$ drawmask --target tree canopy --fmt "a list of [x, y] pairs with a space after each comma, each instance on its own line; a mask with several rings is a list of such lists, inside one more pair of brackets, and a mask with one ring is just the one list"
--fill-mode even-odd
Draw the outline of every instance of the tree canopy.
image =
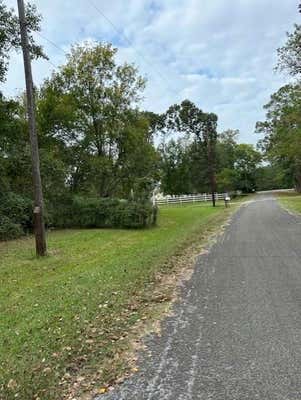
[[300, 112], [301, 102], [301, 87], [300, 83], [286, 85], [279, 89], [276, 93], [271, 96], [271, 101], [264, 107], [267, 110], [265, 122], [258, 122], [256, 127], [257, 131], [265, 134], [259, 145], [264, 151], [269, 160], [280, 165], [289, 172], [293, 176], [297, 190], [301, 192], [301, 116]]
[[[40, 129], [47, 137], [52, 138], [64, 144], [66, 152], [71, 154], [68, 180], [72, 190], [76, 192], [80, 190], [95, 193], [103, 197], [119, 195], [128, 195], [129, 191], [137, 184], [135, 177], [139, 180], [151, 178], [155, 170], [150, 166], [149, 159], [155, 164], [155, 151], [152, 146], [152, 137], [148, 118], [136, 109], [145, 85], [145, 81], [134, 66], [129, 64], [117, 65], [115, 60], [116, 50], [110, 44], [94, 43], [86, 43], [72, 48], [65, 64], [45, 82], [40, 91], [38, 103], [38, 117]], [[131, 169], [132, 178], [123, 179]], [[144, 163], [138, 158], [144, 156]], [[135, 159], [136, 167], [131, 166]], [[136, 154], [139, 147], [140, 154]]]
[[287, 41], [284, 46], [280, 47], [278, 50], [278, 61], [277, 68], [279, 71], [283, 71], [287, 72], [290, 76], [296, 76], [300, 77], [301, 71], [301, 56], [300, 58], [301, 50], [301, 25], [295, 24], [293, 33], [287, 33]]
[[283, 47], [278, 49], [278, 59], [277, 70], [286, 72], [296, 80], [280, 88], [276, 93], [272, 94], [270, 100], [264, 107], [266, 111], [266, 120], [256, 123], [256, 131], [263, 134], [263, 138], [259, 141], [258, 146], [264, 153], [266, 159], [271, 163], [271, 167], [275, 169], [275, 176], [282, 179], [285, 187], [290, 184], [294, 185], [297, 191], [301, 193], [301, 85], [300, 78], [301, 68], [301, 25], [295, 24], [293, 33], [287, 33], [287, 40]]
[[214, 194], [216, 191], [216, 153], [217, 131], [217, 122], [218, 118], [216, 114], [204, 112], [189, 100], [184, 100], [180, 105], [176, 104], [170, 107], [165, 114], [164, 123], [165, 126], [168, 131], [184, 133], [194, 141], [194, 150], [202, 152], [202, 158], [206, 160], [205, 165], [200, 162], [199, 167], [205, 169], [205, 176], [209, 184], [213, 204], [215, 207], [215, 199]]
[[[0, 22], [1, 20], [0, 29], [0, 82], [5, 81], [10, 55], [10, 51], [14, 49], [18, 51], [21, 47], [20, 29], [18, 17], [13, 9], [8, 8], [5, 4], [3, 0], [0, 0]], [[37, 12], [36, 6], [34, 4], [28, 3], [25, 10], [30, 47], [30, 52], [33, 58], [43, 57], [46, 58], [41, 46], [36, 43], [33, 38], [32, 32], [36, 32], [40, 30], [41, 16]]]

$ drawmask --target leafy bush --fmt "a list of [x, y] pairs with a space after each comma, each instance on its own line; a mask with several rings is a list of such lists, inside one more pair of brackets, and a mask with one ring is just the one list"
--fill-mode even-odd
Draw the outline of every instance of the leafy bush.
[[11, 221], [8, 217], [4, 216], [0, 216], [0, 241], [8, 240], [17, 238], [23, 235], [24, 234], [24, 230], [22, 228], [20, 224], [17, 224]]
[[33, 225], [32, 214], [32, 203], [30, 199], [21, 196], [12, 192], [0, 193], [0, 240], [7, 240], [19, 237], [23, 234], [27, 232], [32, 230]]
[[0, 215], [4, 216], [11, 220], [13, 223], [21, 225], [22, 229], [26, 231], [32, 229], [33, 224], [32, 205], [32, 201], [29, 199], [12, 192], [8, 192], [0, 194]]
[[140, 202], [116, 199], [75, 197], [73, 199], [65, 198], [57, 209], [52, 211], [50, 219], [54, 227], [63, 228], [70, 228], [74, 227], [85, 228], [142, 228], [153, 224], [153, 209], [150, 202]]
[[[90, 198], [68, 195], [60, 197], [56, 204], [46, 204], [46, 208], [47, 212], [45, 216], [46, 226], [58, 228], [143, 228], [156, 223], [156, 213], [150, 202], [143, 202], [104, 198]], [[7, 240], [19, 237], [27, 232], [32, 231], [33, 225], [33, 221], [32, 204], [31, 200], [24, 198], [14, 193], [8, 193], [0, 195], [0, 240]]]
[[118, 226], [126, 228], [138, 228], [145, 227], [151, 224], [152, 218], [152, 209], [151, 205], [147, 203], [143, 203], [129, 202], [125, 203], [120, 203], [117, 209], [117, 215], [116, 222]]

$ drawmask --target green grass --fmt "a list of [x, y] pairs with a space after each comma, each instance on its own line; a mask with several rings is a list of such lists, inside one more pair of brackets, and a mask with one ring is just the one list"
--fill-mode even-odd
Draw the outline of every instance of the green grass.
[[116, 363], [116, 352], [121, 352], [127, 347], [126, 334], [136, 321], [146, 315], [152, 296], [156, 272], [167, 273], [172, 266], [164, 266], [172, 254], [179, 251], [213, 227], [222, 223], [230, 213], [221, 206], [214, 209], [208, 205], [163, 208], [159, 214], [158, 227], [146, 230], [71, 230], [52, 232], [48, 235], [49, 253], [48, 257], [37, 259], [34, 255], [33, 239], [29, 238], [0, 244], [0, 399], [62, 399], [64, 391], [75, 376], [93, 376], [97, 371], [98, 383], [110, 381], [125, 367], [122, 361]]
[[301, 194], [298, 194], [293, 192], [291, 193], [284, 193], [278, 194], [278, 199], [283, 206], [287, 209], [293, 212], [301, 214]]

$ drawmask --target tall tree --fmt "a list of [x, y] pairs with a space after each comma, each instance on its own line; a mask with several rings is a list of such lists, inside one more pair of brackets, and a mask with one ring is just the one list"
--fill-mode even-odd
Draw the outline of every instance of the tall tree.
[[197, 186], [195, 181], [192, 183], [192, 172], [193, 164], [192, 145], [182, 138], [177, 140], [172, 139], [167, 143], [164, 146], [160, 145], [159, 148], [161, 155], [161, 167], [162, 171], [161, 188], [162, 191], [167, 194], [173, 194], [178, 195], [183, 194], [187, 194], [195, 192]]
[[212, 196], [212, 203], [215, 207], [216, 177], [216, 154], [217, 132], [217, 115], [212, 113], [205, 113], [193, 103], [189, 100], [185, 100], [179, 105], [172, 105], [167, 111], [165, 117], [165, 125], [167, 129], [185, 133], [193, 138], [196, 142], [206, 158], [207, 162], [206, 170]]
[[252, 191], [256, 189], [256, 171], [261, 161], [262, 156], [259, 152], [254, 149], [253, 145], [247, 144], [238, 144], [235, 151], [235, 159], [234, 170], [237, 174], [237, 178], [238, 180], [237, 184], [237, 188], [247, 193]]
[[240, 131], [236, 130], [229, 129], [219, 134], [218, 138], [217, 147], [217, 170], [221, 170], [225, 168], [233, 169], [235, 160], [235, 150], [237, 146], [237, 139]]
[[[142, 181], [151, 181], [156, 174], [152, 166], [151, 159], [156, 167], [157, 160], [152, 141], [154, 126], [155, 114], [138, 112], [136, 108], [145, 85], [145, 81], [134, 66], [129, 64], [118, 65], [115, 58], [117, 50], [109, 44], [95, 43], [86, 43], [73, 47], [67, 59], [67, 63], [44, 84], [40, 92], [40, 98], [38, 103], [39, 115], [39, 123], [46, 136], [58, 139], [64, 143], [70, 154], [70, 167], [68, 180], [74, 192], [83, 191], [91, 194], [96, 193], [101, 197], [118, 196], [128, 196], [131, 189], [125, 190], [125, 180], [131, 186], [135, 187], [137, 192], [137, 182], [143, 186]], [[127, 173], [132, 175], [131, 180]]]
[[266, 116], [266, 121], [257, 123], [256, 128], [257, 132], [264, 133], [264, 138], [260, 141], [259, 145], [265, 152], [267, 157], [273, 162], [283, 166], [287, 169], [289, 166], [297, 191], [301, 193], [301, 115], [300, 111], [301, 107], [301, 83], [286, 85], [279, 89], [276, 93], [271, 96], [271, 101], [264, 107], [267, 111]]
[[24, 122], [20, 117], [20, 107], [18, 102], [14, 100], [7, 100], [0, 92], [0, 166], [1, 170], [0, 177], [1, 192], [17, 192], [26, 194], [26, 196], [32, 196], [30, 174], [26, 173], [30, 168], [28, 136], [26, 131]]

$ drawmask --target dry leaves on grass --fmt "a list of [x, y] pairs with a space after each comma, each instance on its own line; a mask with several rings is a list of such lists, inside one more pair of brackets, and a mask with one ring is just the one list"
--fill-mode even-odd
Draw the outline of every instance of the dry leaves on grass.
[[[153, 280], [150, 284], [147, 291], [143, 293], [136, 293], [125, 306], [120, 317], [123, 319], [135, 314], [139, 311], [140, 316], [132, 326], [127, 331], [119, 335], [110, 335], [109, 331], [105, 331], [106, 338], [116, 343], [113, 357], [103, 364], [101, 369], [88, 375], [84, 381], [80, 382], [75, 377], [72, 388], [65, 399], [68, 400], [91, 400], [94, 396], [105, 393], [114, 389], [114, 385], [121, 383], [139, 370], [137, 366], [137, 352], [146, 349], [141, 339], [151, 332], [160, 335], [162, 319], [170, 314], [172, 309], [171, 305], [178, 299], [179, 289], [183, 282], [189, 280], [193, 272], [197, 257], [206, 252], [214, 243], [219, 235], [223, 233], [226, 223], [217, 230], [215, 227], [208, 228], [206, 235], [200, 235], [196, 237], [192, 244], [183, 248], [162, 265], [161, 271], [157, 273]], [[93, 339], [87, 339], [86, 343], [90, 345], [94, 344]], [[103, 376], [107, 376], [107, 380], [103, 381]], [[97, 334], [96, 327], [93, 333]]]

